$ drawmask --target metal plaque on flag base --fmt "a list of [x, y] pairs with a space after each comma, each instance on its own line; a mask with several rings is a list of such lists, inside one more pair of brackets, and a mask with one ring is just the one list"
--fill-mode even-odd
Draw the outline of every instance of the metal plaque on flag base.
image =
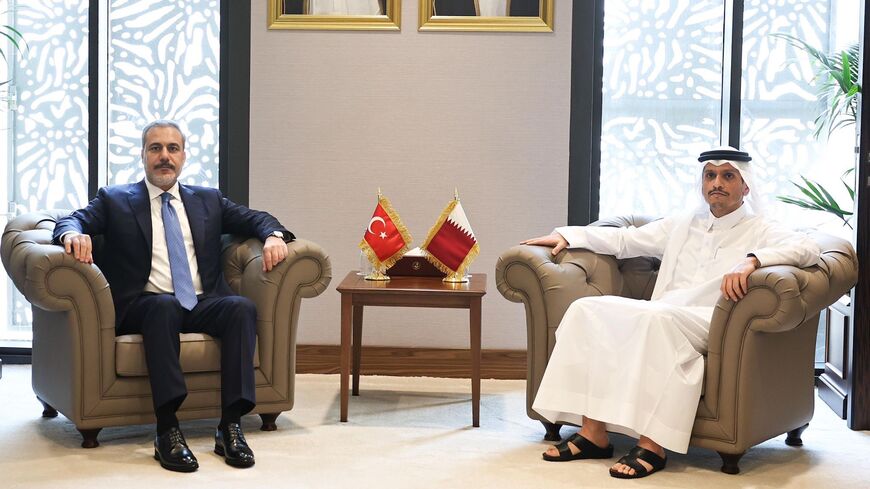
[[464, 283], [469, 282], [469, 276], [462, 271], [459, 271], [450, 273], [442, 279], [442, 282], [449, 283]]
[[375, 269], [369, 274], [364, 277], [366, 280], [375, 281], [388, 281], [392, 279], [381, 270]]

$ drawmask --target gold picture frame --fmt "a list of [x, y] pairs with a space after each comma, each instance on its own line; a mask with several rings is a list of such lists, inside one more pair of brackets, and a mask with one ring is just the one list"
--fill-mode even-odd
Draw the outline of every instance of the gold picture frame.
[[360, 4], [377, 3], [384, 14], [323, 13], [318, 11], [317, 0], [268, 0], [267, 29], [325, 30], [400, 30], [401, 12], [401, 0], [348, 0], [348, 5], [355, 1]]
[[[553, 32], [553, 20], [554, 0], [538, 0], [538, 16], [527, 16], [522, 12], [528, 5], [528, 0], [419, 0], [419, 31], [485, 31], [508, 32]], [[498, 2], [497, 10], [503, 11], [506, 15], [487, 16], [487, 10], [493, 10], [493, 2]], [[439, 1], [442, 5], [442, 13], [437, 13]], [[443, 15], [444, 10], [459, 13]], [[518, 13], [512, 16], [512, 11]], [[524, 1], [525, 5], [519, 3]]]

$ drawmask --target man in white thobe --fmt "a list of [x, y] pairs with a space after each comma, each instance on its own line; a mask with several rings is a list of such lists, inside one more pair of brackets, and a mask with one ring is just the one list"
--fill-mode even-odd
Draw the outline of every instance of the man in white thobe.
[[706, 203], [697, 212], [659, 220], [638, 228], [560, 227], [551, 235], [529, 240], [524, 244], [552, 246], [554, 255], [566, 248], [582, 248], [620, 258], [652, 256], [663, 260], [650, 302], [613, 296], [579, 298], [568, 308], [556, 333], [557, 340], [532, 408], [553, 423], [572, 423], [582, 426], [579, 432], [543, 454], [545, 461], [560, 461], [588, 458], [610, 458], [614, 450], [608, 441], [607, 430], [638, 437], [638, 445], [610, 469], [611, 476], [622, 478], [641, 478], [665, 467], [665, 449], [686, 454], [701, 391], [708, 335], [713, 309], [720, 296], [738, 302], [747, 292], [747, 277], [760, 266], [785, 265], [804, 267], [818, 264], [820, 251], [815, 243], [804, 235], [781, 228], [761, 216], [749, 193], [753, 185], [748, 154], [726, 146], [702, 153], [699, 159], [703, 164], [701, 191]]

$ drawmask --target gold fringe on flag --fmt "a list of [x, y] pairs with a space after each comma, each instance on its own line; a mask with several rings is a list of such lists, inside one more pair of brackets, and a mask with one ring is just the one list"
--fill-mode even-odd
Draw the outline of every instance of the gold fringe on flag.
[[463, 275], [466, 269], [470, 264], [479, 254], [480, 249], [478, 243], [475, 243], [468, 253], [465, 258], [456, 271], [453, 270], [448, 267], [426, 250], [424, 248], [424, 257], [434, 266], [442, 272], [449, 276], [455, 274], [461, 276]]
[[384, 271], [392, 266], [406, 253], [410, 250], [409, 246], [412, 241], [411, 235], [393, 208], [388, 198], [381, 194], [379, 189], [378, 202], [387, 214], [394, 225], [402, 237], [404, 242], [403, 247], [386, 260], [381, 262], [377, 255], [364, 238], [360, 242], [358, 246], [366, 256], [376, 270]]

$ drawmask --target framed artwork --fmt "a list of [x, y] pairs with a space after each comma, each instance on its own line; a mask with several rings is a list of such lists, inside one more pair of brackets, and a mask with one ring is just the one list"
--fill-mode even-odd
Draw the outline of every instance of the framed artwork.
[[332, 30], [400, 30], [401, 0], [268, 0], [268, 8], [267, 25], [269, 29]]
[[553, 18], [554, 0], [420, 0], [419, 11], [419, 31], [492, 31], [515, 32], [553, 32]]

